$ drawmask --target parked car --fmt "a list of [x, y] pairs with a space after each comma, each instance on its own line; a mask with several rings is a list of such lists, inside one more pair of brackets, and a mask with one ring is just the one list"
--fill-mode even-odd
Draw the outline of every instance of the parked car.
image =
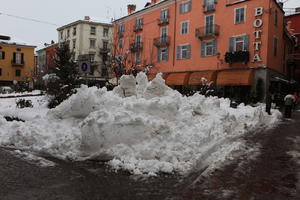
[[11, 87], [7, 86], [2, 86], [4, 87], [0, 87], [0, 93], [4, 94], [8, 94], [13, 92], [13, 89]]

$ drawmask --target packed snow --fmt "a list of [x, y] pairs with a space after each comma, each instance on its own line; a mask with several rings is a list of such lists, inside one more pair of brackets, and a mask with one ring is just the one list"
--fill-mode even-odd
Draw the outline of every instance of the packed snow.
[[[121, 77], [120, 85], [112, 91], [108, 91], [104, 88], [88, 87], [83, 85], [79, 88], [77, 93], [54, 109], [47, 109], [46, 96], [32, 97], [25, 97], [33, 101], [34, 108], [16, 109], [14, 99], [0, 99], [0, 146], [12, 146], [18, 149], [46, 153], [59, 158], [77, 160], [95, 159], [106, 161], [116, 170], [122, 169], [127, 170], [134, 174], [147, 174], [154, 175], [161, 172], [168, 173], [185, 173], [200, 165], [212, 165], [217, 161], [221, 161], [227, 158], [233, 150], [237, 150], [242, 145], [235, 139], [261, 128], [269, 128], [275, 126], [282, 116], [278, 110], [272, 110], [272, 116], [265, 113], [263, 104], [253, 107], [240, 104], [237, 109], [230, 108], [230, 100], [214, 97], [206, 97], [198, 94], [188, 97], [184, 96], [165, 85], [164, 81], [159, 73], [153, 81], [148, 81], [146, 74], [140, 73], [135, 77], [127, 75]], [[14, 121], [9, 123], [2, 116], [14, 116], [25, 120], [25, 122]]]

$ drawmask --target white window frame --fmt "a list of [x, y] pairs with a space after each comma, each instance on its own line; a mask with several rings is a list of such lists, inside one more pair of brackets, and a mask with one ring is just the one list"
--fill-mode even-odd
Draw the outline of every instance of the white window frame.
[[[160, 19], [163, 20], [164, 20], [168, 19], [169, 13], [169, 9], [167, 8], [164, 9], [163, 10], [162, 8], [161, 13], [164, 13], [162, 14], [164, 15], [160, 14]], [[163, 17], [162, 19], [161, 17], [162, 15]]]
[[180, 14], [182, 14], [186, 13], [190, 11], [188, 6], [189, 2], [191, 5], [191, 0], [187, 0], [187, 1], [180, 3], [183, 4], [183, 8], [184, 8], [182, 13]]
[[[181, 22], [180, 31], [181, 35], [184, 35], [189, 34], [189, 21], [190, 20]], [[186, 24], [187, 24], [186, 31], [187, 32], [182, 32], [186, 29], [183, 29], [183, 25]]]
[[[191, 50], [190, 48], [190, 53], [189, 58], [185, 57], [183, 57], [183, 53], [184, 51], [189, 52], [187, 50], [187, 46], [191, 45], [189, 43], [185, 44], [177, 45], [181, 47], [180, 50], [180, 55], [179, 59], [189, 59], [191, 56]], [[185, 47], [185, 50], [182, 48]], [[188, 55], [187, 53], [186, 55]]]
[[[241, 24], [246, 23], [246, 17], [247, 11], [246, 13], [247, 7], [248, 6], [243, 6], [243, 7], [235, 8], [234, 11], [234, 24]], [[237, 22], [236, 19], [237, 16], [235, 15], [237, 15], [237, 11], [238, 9], [242, 9], [243, 8], [244, 10], [244, 21], [240, 22]]]
[[[247, 34], [242, 35], [234, 36], [235, 39], [234, 44], [234, 52], [238, 51], [237, 50], [237, 43], [242, 43], [241, 42], [237, 42], [236, 39], [237, 38], [241, 37], [239, 38], [241, 38], [245, 36]], [[242, 51], [245, 51], [245, 43], [244, 38], [242, 41], [243, 47]]]
[[[213, 44], [213, 40], [208, 40], [204, 42], [205, 44], [205, 49], [204, 47], [205, 51], [204, 52], [204, 56], [214, 56], [213, 51], [214, 45]], [[208, 55], [207, 53], [207, 49], [210, 45], [211, 47], [212, 51], [211, 49], [211, 55]], [[208, 43], [212, 43], [209, 45], [207, 45]]]
[[166, 30], [166, 35], [165, 35], [167, 38], [168, 34], [168, 27], [167, 26], [165, 27], [160, 28], [160, 36], [162, 39], [163, 35], [163, 30]]
[[[164, 61], [168, 61], [168, 48], [160, 48], [160, 56], [159, 54], [160, 58], [160, 62]], [[165, 55], [165, 57], [163, 57], [163, 54], [166, 54]], [[163, 50], [165, 50], [165, 52], [163, 53]], [[166, 59], [163, 59], [164, 58]]]

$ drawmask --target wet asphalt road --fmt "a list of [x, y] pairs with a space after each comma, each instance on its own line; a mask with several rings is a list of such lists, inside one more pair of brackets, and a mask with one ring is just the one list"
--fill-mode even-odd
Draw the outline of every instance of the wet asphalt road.
[[293, 142], [289, 139], [300, 135], [300, 111], [294, 114], [294, 121], [284, 121], [280, 126], [275, 129], [245, 137], [248, 146], [260, 145], [260, 153], [255, 159], [249, 160], [246, 155], [238, 157], [234, 160], [226, 163], [223, 167], [213, 172], [207, 177], [201, 176], [201, 171], [191, 174], [185, 178], [178, 175], [161, 175], [157, 177], [145, 178], [131, 175], [126, 172], [120, 172], [116, 173], [112, 171], [105, 165], [100, 163], [90, 162], [73, 163], [59, 160], [52, 158], [46, 158], [57, 164], [53, 167], [42, 167], [17, 157], [9, 150], [0, 148], [0, 200], [116, 200], [145, 200], [150, 199], [165, 200], [216, 200], [220, 199], [225, 200], [300, 200], [300, 187], [297, 175], [300, 171], [300, 169], [287, 153], [288, 151], [293, 150]]

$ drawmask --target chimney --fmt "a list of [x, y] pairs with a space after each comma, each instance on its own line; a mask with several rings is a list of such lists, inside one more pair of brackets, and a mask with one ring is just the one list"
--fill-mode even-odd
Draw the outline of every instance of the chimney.
[[131, 13], [135, 12], [136, 8], [136, 5], [134, 4], [129, 4], [128, 6], [127, 4], [128, 11], [128, 15], [133, 14]]
[[296, 13], [299, 13], [300, 11], [300, 7], [297, 7], [295, 10]]
[[151, 0], [151, 5], [153, 5], [157, 3], [159, 1], [157, 0]]
[[89, 21], [90, 19], [90, 17], [89, 16], [85, 16], [84, 19], [85, 21]]

